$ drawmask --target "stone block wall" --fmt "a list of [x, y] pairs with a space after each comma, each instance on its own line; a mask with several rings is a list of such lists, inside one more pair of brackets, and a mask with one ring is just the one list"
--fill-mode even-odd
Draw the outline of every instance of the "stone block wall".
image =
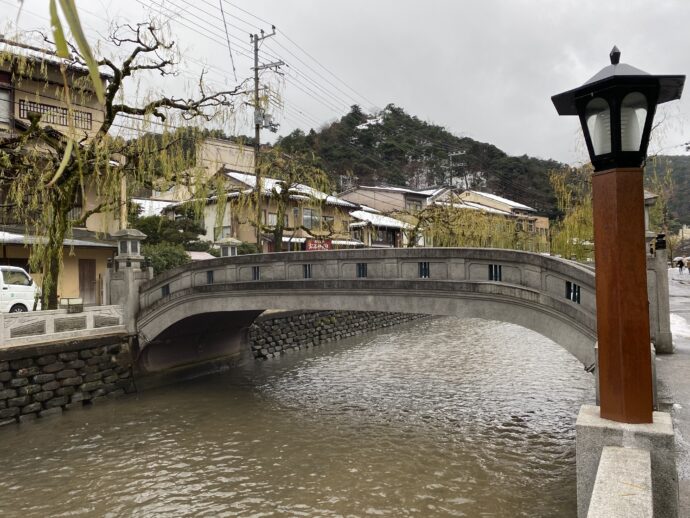
[[276, 357], [288, 350], [315, 346], [320, 344], [339, 340], [426, 317], [428, 315], [377, 312], [341, 311], [294, 312], [278, 312], [261, 315], [249, 329], [249, 341], [254, 358], [263, 359]]
[[128, 341], [120, 336], [96, 340], [88, 340], [34, 347], [0, 350], [0, 426], [35, 418], [47, 416], [91, 404], [105, 398], [114, 398], [134, 391]]

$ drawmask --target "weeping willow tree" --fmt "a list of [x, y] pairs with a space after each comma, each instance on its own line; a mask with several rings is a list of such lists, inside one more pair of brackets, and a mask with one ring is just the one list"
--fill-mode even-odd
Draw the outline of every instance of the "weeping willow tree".
[[435, 246], [444, 247], [462, 247], [501, 248], [542, 252], [548, 249], [547, 236], [529, 232], [522, 220], [515, 218], [483, 211], [472, 208], [452, 198], [446, 203], [430, 205], [416, 212], [396, 213], [397, 217], [406, 221], [410, 227], [404, 230], [408, 248], [417, 246], [422, 237]]
[[[325, 194], [331, 191], [331, 183], [326, 172], [317, 166], [313, 155], [306, 153], [286, 154], [279, 146], [264, 152], [259, 165], [259, 174], [261, 189], [254, 185], [251, 189], [230, 189], [226, 186], [221, 187], [228, 195], [229, 207], [238, 224], [248, 224], [259, 231], [261, 235], [268, 235], [273, 242], [275, 251], [281, 250], [284, 235], [294, 236], [298, 234], [315, 238], [331, 238], [336, 232], [333, 222], [322, 216], [324, 208], [336, 198]], [[316, 221], [290, 217], [290, 211], [295, 208], [312, 209], [317, 214]], [[216, 221], [223, 221], [226, 204], [218, 204]], [[275, 221], [270, 221], [256, 215], [265, 213], [275, 214]], [[288, 224], [292, 218], [292, 225]]]
[[552, 254], [580, 261], [592, 260], [593, 256], [594, 244], [591, 179], [592, 171], [588, 166], [583, 168], [558, 170], [550, 172], [550, 181], [555, 193], [559, 210], [563, 213], [563, 217], [551, 225], [551, 250]]
[[647, 160], [645, 167], [645, 188], [658, 196], [655, 203], [649, 209], [649, 228], [653, 231], [662, 231], [668, 236], [670, 232], [669, 226], [671, 222], [669, 216], [669, 209], [668, 204], [673, 192], [674, 187], [672, 175], [673, 171], [670, 160], [654, 156]]
[[[188, 157], [189, 140], [197, 139], [197, 131], [175, 132], [176, 124], [214, 123], [223, 124], [235, 114], [235, 104], [243, 84], [228, 90], [210, 91], [201, 76], [192, 93], [187, 96], [167, 95], [161, 91], [140, 91], [140, 83], [153, 73], [162, 80], [177, 74], [181, 58], [174, 43], [163, 26], [151, 22], [115, 27], [109, 38], [110, 47], [118, 50], [118, 57], [101, 57], [97, 59], [104, 88], [103, 104], [98, 101], [88, 71], [87, 60], [76, 45], [66, 42], [70, 50], [70, 59], [59, 59], [40, 49], [22, 46], [34, 51], [27, 54], [7, 52], [0, 55], [0, 66], [11, 71], [13, 88], [39, 106], [50, 108], [27, 112], [27, 122], [15, 119], [15, 131], [0, 139], [0, 193], [4, 196], [4, 212], [25, 225], [27, 232], [42, 237], [31, 249], [30, 267], [43, 273], [42, 285], [43, 309], [56, 309], [58, 300], [57, 284], [62, 262], [64, 239], [70, 236], [74, 227], [83, 226], [89, 217], [103, 213], [125, 214], [126, 185], [154, 187], [196, 178], [198, 190], [206, 187], [205, 179], [193, 171]], [[84, 125], [85, 113], [90, 113], [91, 129]], [[147, 138], [140, 137], [155, 130], [161, 135]], [[54, 114], [65, 111], [64, 119], [56, 120]], [[36, 51], [42, 51], [46, 57], [39, 58]]]

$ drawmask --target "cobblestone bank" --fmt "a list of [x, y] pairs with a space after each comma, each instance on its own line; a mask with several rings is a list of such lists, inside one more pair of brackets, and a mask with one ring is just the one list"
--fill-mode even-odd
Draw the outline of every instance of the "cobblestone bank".
[[0, 351], [0, 426], [55, 414], [93, 403], [106, 398], [114, 398], [134, 391], [128, 343], [118, 336], [104, 339], [58, 344], [49, 346]]
[[426, 317], [426, 315], [376, 312], [340, 311], [318, 311], [316, 312], [292, 312], [263, 315], [257, 319], [250, 329], [249, 340], [254, 357], [263, 359], [275, 357], [288, 350], [314, 346], [324, 343], [335, 341]]

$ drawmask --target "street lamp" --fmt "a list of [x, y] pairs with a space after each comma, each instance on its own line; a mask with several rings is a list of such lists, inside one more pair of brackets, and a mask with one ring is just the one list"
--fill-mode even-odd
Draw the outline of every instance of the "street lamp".
[[643, 167], [657, 104], [680, 98], [686, 76], [655, 76], [620, 62], [620, 52], [615, 46], [610, 54], [611, 63], [580, 87], [554, 96], [552, 100], [559, 114], [579, 116], [591, 161], [595, 171], [592, 180], [595, 252], [598, 353], [598, 369], [600, 393], [600, 417], [627, 423], [652, 423], [653, 402], [644, 220]]
[[645, 159], [656, 106], [681, 97], [685, 75], [651, 75], [625, 63], [620, 63], [620, 51], [614, 46], [610, 54], [611, 65], [607, 66], [580, 87], [553, 96], [552, 101], [560, 115], [578, 115], [580, 120], [591, 161], [595, 171], [621, 167], [641, 167]]

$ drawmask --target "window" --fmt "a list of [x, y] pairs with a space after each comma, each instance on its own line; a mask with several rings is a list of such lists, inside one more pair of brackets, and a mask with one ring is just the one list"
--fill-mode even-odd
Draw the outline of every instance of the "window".
[[214, 282], [214, 271], [211, 270], [206, 272], [206, 278], [207, 284], [213, 284]]
[[30, 286], [32, 281], [26, 274], [20, 271], [12, 270], [3, 270], [3, 279], [5, 284], [7, 285]]
[[502, 282], [502, 265], [490, 264], [489, 266], [488, 264], [489, 278], [490, 281], [495, 281]]
[[267, 225], [270, 226], [275, 227], [277, 224], [277, 214], [275, 213], [269, 213], [268, 216]]
[[138, 241], [134, 240], [132, 240], [131, 243], [131, 253], [134, 254], [138, 254], [139, 252], [139, 245]]
[[362, 237], [363, 237], [361, 228], [355, 228], [357, 229], [353, 229], [352, 234], [353, 238], [357, 240], [362, 241]]
[[419, 278], [430, 278], [430, 263], [428, 262], [419, 262]]
[[528, 230], [529, 232], [534, 233], [535, 231], [535, 222], [533, 221], [528, 221]]
[[[68, 108], [57, 106], [21, 99], [19, 102], [19, 116], [24, 119], [28, 119], [30, 113], [36, 113], [41, 115], [41, 122], [52, 125], [68, 126]], [[92, 127], [92, 114], [88, 112], [72, 110], [72, 121], [75, 128], [90, 130]]]
[[168, 284], [166, 284], [161, 287], [161, 291], [162, 297], [165, 297], [170, 295], [170, 285]]
[[422, 207], [422, 205], [421, 201], [415, 200], [406, 200], [406, 210], [413, 211], [420, 211]]
[[293, 226], [296, 227], [300, 226], [300, 221], [299, 208], [294, 206], [293, 211]]
[[307, 208], [303, 208], [303, 226], [308, 229], [319, 228], [320, 220], [320, 211], [317, 209]]
[[126, 240], [122, 240], [121, 242], [120, 240], [120, 253], [122, 254], [126, 254], [127, 252], [127, 242]]
[[283, 216], [283, 225], [284, 227], [288, 227], [289, 225], [288, 219], [288, 215], [286, 212]]
[[357, 278], [366, 278], [367, 276], [367, 263], [357, 263], [357, 274], [356, 272]]
[[311, 279], [312, 277], [312, 264], [303, 264], [303, 278], [307, 279]]
[[11, 97], [11, 91], [8, 89], [0, 88], [0, 123], [9, 124], [11, 119], [12, 112]]
[[517, 221], [515, 224], [515, 229], [518, 233], [519, 232], [523, 231], [523, 222], [521, 221]]
[[214, 232], [215, 240], [219, 240], [226, 239], [232, 237], [231, 234], [232, 229], [230, 225], [226, 226], [219, 226], [214, 228]]
[[258, 266], [252, 266], [252, 279], [253, 281], [257, 281], [260, 280], [260, 267]]
[[237, 248], [238, 247], [234, 246], [223, 245], [222, 247], [221, 245], [221, 257], [227, 257], [236, 256], [237, 254]]
[[566, 281], [565, 297], [570, 300], [580, 305], [580, 286], [576, 284], [569, 281]]

